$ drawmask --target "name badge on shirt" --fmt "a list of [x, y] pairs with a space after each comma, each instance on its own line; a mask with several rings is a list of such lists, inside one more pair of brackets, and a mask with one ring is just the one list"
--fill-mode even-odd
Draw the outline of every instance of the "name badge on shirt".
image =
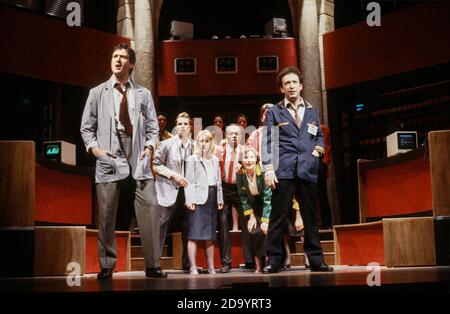
[[312, 124], [308, 124], [308, 127], [307, 132], [312, 135], [315, 136], [317, 135], [318, 127]]

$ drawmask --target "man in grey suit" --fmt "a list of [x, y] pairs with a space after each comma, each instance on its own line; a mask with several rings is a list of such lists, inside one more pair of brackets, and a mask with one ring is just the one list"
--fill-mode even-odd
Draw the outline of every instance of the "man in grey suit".
[[190, 266], [187, 254], [186, 214], [184, 190], [188, 183], [185, 177], [186, 169], [185, 169], [187, 157], [193, 154], [194, 144], [191, 135], [191, 120], [189, 114], [182, 112], [176, 117], [176, 135], [171, 138], [161, 142], [156, 150], [153, 163], [153, 169], [157, 175], [156, 178], [156, 187], [158, 203], [160, 207], [160, 249], [162, 251], [169, 226], [176, 212], [179, 211], [180, 215], [183, 247], [182, 269], [189, 271]]
[[130, 77], [136, 61], [135, 52], [125, 44], [120, 44], [113, 49], [111, 61], [112, 75], [109, 80], [91, 89], [83, 113], [80, 131], [87, 150], [97, 158], [95, 178], [99, 211], [98, 253], [101, 270], [97, 276], [98, 280], [111, 279], [117, 259], [117, 249], [115, 233], [117, 211], [121, 184], [131, 175], [136, 182], [134, 205], [143, 248], [147, 277], [166, 278], [167, 274], [160, 269], [159, 230], [159, 214], [156, 201], [154, 180], [150, 167], [150, 157], [158, 138], [158, 125], [152, 97], [149, 90], [136, 84]]

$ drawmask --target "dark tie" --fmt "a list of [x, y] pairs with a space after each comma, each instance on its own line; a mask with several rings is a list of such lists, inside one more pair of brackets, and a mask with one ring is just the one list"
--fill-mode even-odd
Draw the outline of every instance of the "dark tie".
[[121, 124], [125, 127], [125, 133], [130, 136], [132, 136], [133, 130], [128, 110], [127, 93], [127, 85], [123, 85], [125, 86], [125, 90], [123, 90], [120, 86], [120, 84], [116, 84], [115, 87], [122, 95], [122, 99], [120, 104], [119, 115], [119, 120]]
[[298, 111], [299, 107], [303, 105], [299, 105], [296, 109], [292, 103], [287, 104], [294, 110], [296, 123], [298, 127], [299, 128], [300, 128], [302, 120], [300, 116], [300, 113]]
[[181, 144], [180, 154], [181, 156], [181, 165], [182, 175], [185, 176], [185, 173], [187, 153], [186, 154], [187, 147], [184, 146], [182, 142]]

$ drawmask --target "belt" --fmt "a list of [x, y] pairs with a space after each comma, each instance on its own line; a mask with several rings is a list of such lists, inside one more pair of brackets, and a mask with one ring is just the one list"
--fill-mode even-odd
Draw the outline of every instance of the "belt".
[[237, 184], [235, 183], [228, 183], [224, 181], [222, 181], [222, 186], [227, 187], [231, 189], [237, 189]]

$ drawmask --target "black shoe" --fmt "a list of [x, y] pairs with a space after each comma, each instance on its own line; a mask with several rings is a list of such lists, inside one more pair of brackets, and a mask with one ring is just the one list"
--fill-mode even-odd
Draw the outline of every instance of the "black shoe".
[[285, 264], [282, 266], [283, 270], [289, 270], [291, 268], [291, 264]]
[[310, 266], [310, 271], [315, 272], [333, 272], [333, 267], [330, 266], [323, 262], [320, 266]]
[[231, 265], [226, 265], [222, 266], [222, 267], [220, 271], [222, 273], [229, 273], [231, 270]]
[[[209, 273], [208, 270], [201, 267], [197, 267], [197, 270], [199, 274], [207, 274]], [[190, 267], [188, 268], [183, 267], [182, 270], [183, 273], [186, 274], [190, 274]]]
[[268, 265], [267, 266], [263, 268], [263, 274], [277, 273], [278, 271], [278, 267], [270, 264]]
[[146, 277], [157, 278], [167, 278], [167, 273], [163, 271], [162, 271], [160, 267], [156, 267], [158, 268], [146, 268], [146, 269], [145, 273]]
[[244, 264], [240, 264], [239, 267], [240, 269], [244, 269], [253, 270], [256, 268], [255, 263], [251, 262], [253, 263], [249, 263], [247, 262]]
[[256, 266], [254, 262], [251, 263], [247, 263], [246, 261], [244, 268], [247, 269], [253, 270], [257, 267]]
[[197, 267], [197, 270], [199, 274], [209, 274], [209, 273], [208, 269], [206, 269], [201, 267]]
[[112, 279], [113, 275], [113, 270], [109, 268], [102, 268], [100, 272], [98, 272], [97, 276], [97, 280], [107, 280]]

